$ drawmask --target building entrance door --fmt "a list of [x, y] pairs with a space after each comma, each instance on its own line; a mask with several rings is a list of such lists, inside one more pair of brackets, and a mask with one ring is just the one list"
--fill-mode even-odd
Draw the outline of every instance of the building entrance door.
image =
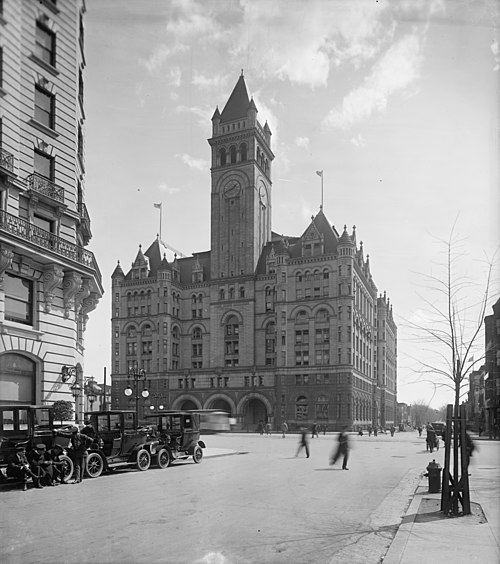
[[265, 405], [261, 400], [256, 398], [251, 398], [246, 404], [244, 408], [243, 419], [243, 427], [245, 431], [251, 432], [255, 432], [260, 421], [261, 421], [265, 424], [267, 420], [267, 413]]

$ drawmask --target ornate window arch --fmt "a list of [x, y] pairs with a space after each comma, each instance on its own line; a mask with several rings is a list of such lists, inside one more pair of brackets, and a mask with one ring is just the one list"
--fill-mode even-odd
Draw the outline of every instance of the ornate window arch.
[[298, 396], [295, 403], [295, 419], [298, 421], [307, 420], [309, 416], [308, 409], [309, 409], [308, 400], [306, 396]]
[[36, 362], [26, 356], [14, 353], [5, 353], [0, 356], [0, 396], [5, 403], [13, 403], [36, 404], [36, 387], [37, 367]]

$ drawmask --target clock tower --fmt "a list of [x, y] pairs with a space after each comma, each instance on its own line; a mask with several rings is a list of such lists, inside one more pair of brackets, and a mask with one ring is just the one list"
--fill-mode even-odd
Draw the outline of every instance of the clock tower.
[[208, 140], [212, 150], [211, 169], [211, 279], [215, 279], [254, 274], [262, 249], [271, 237], [271, 164], [274, 156], [271, 150], [271, 132], [267, 122], [262, 126], [257, 119], [258, 112], [253, 100], [249, 98], [244, 78], [242, 73], [222, 112], [216, 109], [212, 119], [212, 138]]

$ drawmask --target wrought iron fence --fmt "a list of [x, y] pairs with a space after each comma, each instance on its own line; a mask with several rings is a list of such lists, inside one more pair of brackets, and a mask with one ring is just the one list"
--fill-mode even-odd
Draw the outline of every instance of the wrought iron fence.
[[100, 272], [97, 266], [93, 253], [83, 248], [38, 227], [25, 220], [0, 210], [0, 229], [50, 251], [74, 261], [84, 266], [95, 270], [100, 279]]
[[49, 179], [43, 176], [36, 173], [33, 173], [26, 178], [28, 185], [29, 189], [49, 197], [57, 201], [64, 203], [64, 189], [58, 186], [53, 182]]

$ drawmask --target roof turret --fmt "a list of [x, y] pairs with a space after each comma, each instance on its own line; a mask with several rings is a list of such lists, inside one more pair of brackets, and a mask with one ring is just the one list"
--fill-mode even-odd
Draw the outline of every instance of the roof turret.
[[125, 278], [125, 275], [121, 267], [119, 259], [117, 265], [115, 268], [111, 276], [112, 279], [123, 278]]
[[[242, 72], [220, 116], [220, 122], [226, 122], [236, 120], [242, 118], [246, 118], [250, 103], [245, 81]], [[256, 111], [255, 104], [254, 106]]]

